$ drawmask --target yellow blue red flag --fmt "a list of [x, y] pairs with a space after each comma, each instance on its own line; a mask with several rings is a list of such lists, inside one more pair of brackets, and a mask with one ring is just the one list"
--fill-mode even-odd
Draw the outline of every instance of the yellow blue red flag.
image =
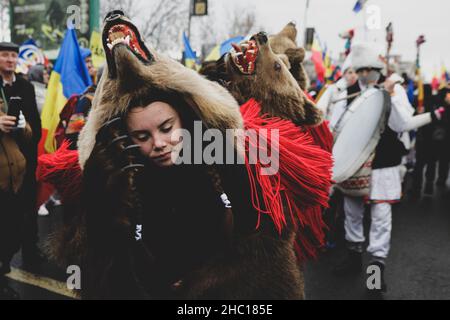
[[82, 57], [76, 34], [74, 29], [67, 29], [60, 51], [49, 81], [47, 93], [41, 116], [42, 124], [42, 138], [40, 144], [40, 152], [52, 153], [56, 151], [55, 132], [60, 120], [60, 113], [67, 101], [72, 95], [81, 94], [92, 84], [86, 65]]

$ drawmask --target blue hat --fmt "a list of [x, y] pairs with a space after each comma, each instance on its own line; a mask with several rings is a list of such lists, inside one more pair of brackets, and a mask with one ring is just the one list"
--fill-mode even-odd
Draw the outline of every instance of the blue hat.
[[81, 47], [80, 49], [81, 53], [83, 59], [85, 59], [91, 56], [92, 54], [91, 50], [84, 48]]

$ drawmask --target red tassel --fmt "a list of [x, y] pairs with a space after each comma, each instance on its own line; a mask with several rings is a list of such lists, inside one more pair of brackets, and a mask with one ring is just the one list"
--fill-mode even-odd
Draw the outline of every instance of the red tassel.
[[315, 143], [324, 150], [328, 152], [332, 153], [333, 143], [334, 139], [330, 129], [329, 126], [329, 122], [327, 121], [323, 121], [320, 125], [313, 127], [308, 127], [306, 130], [310, 133], [313, 138]]
[[[246, 163], [250, 181], [253, 207], [261, 214], [269, 214], [280, 234], [286, 223], [286, 214], [289, 214], [299, 230], [298, 234], [297, 249], [299, 259], [303, 260], [307, 257], [315, 257], [318, 248], [324, 244], [324, 231], [326, 227], [322, 219], [322, 209], [328, 207], [329, 191], [331, 187], [332, 169], [332, 159], [328, 142], [329, 137], [325, 133], [327, 129], [326, 124], [315, 129], [302, 130], [290, 121], [266, 115], [260, 115], [260, 106], [253, 98], [241, 107], [241, 112], [244, 119], [245, 130], [253, 130], [268, 129], [268, 134], [263, 138], [267, 139], [267, 145], [272, 151], [278, 149], [279, 157], [279, 172], [271, 176], [265, 176], [260, 173], [264, 166], [260, 163], [249, 165], [248, 153], [251, 148], [261, 148], [261, 145], [255, 145], [253, 140], [246, 138]], [[271, 130], [279, 130], [279, 143], [272, 141]]]
[[69, 149], [70, 144], [68, 141], [64, 141], [59, 149], [55, 153], [42, 155], [39, 158], [38, 163], [37, 178], [39, 182], [49, 183], [55, 187], [60, 194], [64, 203], [78, 203], [80, 199], [82, 179], [82, 171], [78, 161], [78, 151]]

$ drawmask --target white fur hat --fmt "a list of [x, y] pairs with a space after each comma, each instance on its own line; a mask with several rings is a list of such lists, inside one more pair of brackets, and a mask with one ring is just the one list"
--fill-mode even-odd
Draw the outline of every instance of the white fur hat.
[[350, 53], [346, 58], [343, 64], [342, 65], [341, 69], [344, 74], [348, 69], [353, 67], [352, 64], [352, 52], [350, 52]]
[[384, 69], [384, 64], [380, 58], [380, 52], [377, 48], [374, 43], [361, 43], [359, 44], [355, 44], [352, 48], [352, 66], [356, 71], [362, 68]]

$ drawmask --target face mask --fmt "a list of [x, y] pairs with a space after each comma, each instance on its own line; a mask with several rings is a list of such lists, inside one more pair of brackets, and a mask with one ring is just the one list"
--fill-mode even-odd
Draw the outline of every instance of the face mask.
[[373, 86], [377, 83], [380, 78], [380, 74], [378, 71], [372, 70], [366, 75], [361, 75], [359, 78], [360, 81], [362, 85], [367, 86]]

